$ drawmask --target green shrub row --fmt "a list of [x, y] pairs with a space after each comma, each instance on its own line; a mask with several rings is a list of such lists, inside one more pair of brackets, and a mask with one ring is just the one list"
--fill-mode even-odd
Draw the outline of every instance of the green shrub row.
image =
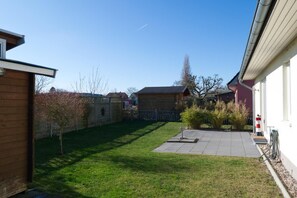
[[223, 101], [217, 101], [214, 110], [209, 110], [201, 108], [196, 105], [186, 109], [185, 111], [181, 113], [181, 117], [182, 121], [189, 127], [193, 129], [200, 129], [202, 124], [210, 124], [213, 128], [217, 129], [221, 129], [224, 121], [228, 119], [233, 128], [239, 130], [243, 130], [246, 124], [249, 113], [247, 107], [242, 103], [238, 103], [230, 102], [226, 105]]

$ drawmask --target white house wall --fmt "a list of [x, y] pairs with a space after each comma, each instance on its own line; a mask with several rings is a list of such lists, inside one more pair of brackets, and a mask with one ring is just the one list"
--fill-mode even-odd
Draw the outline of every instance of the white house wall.
[[[264, 104], [266, 107], [266, 113], [262, 119], [262, 125], [266, 124], [267, 128], [264, 128], [264, 134], [267, 139], [269, 139], [269, 128], [273, 127], [279, 131], [279, 143], [281, 154], [281, 160], [289, 172], [297, 179], [297, 87], [297, 44], [296, 39], [290, 46], [272, 61], [260, 75], [256, 78], [254, 87], [255, 115], [261, 114]], [[289, 64], [289, 72], [285, 74], [286, 65]], [[261, 84], [265, 79], [265, 92]], [[265, 99], [265, 105], [260, 99], [264, 97]], [[288, 112], [284, 110], [288, 108]]]

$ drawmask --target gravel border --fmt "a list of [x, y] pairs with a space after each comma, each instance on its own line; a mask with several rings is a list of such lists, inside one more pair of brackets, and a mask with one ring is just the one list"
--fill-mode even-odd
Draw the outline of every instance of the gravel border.
[[297, 180], [293, 178], [290, 174], [286, 169], [282, 163], [280, 158], [278, 156], [277, 158], [273, 160], [274, 159], [269, 158], [270, 154], [270, 150], [268, 145], [258, 145], [261, 149], [263, 153], [265, 153], [269, 162], [287, 189], [288, 192], [290, 193], [291, 197], [297, 198]]

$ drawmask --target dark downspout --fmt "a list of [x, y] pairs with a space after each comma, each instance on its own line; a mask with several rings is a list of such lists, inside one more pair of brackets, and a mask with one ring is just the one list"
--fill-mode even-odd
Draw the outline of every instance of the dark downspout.
[[27, 149], [28, 147], [28, 152], [27, 156], [28, 156], [27, 176], [27, 180], [28, 182], [32, 182], [33, 178], [34, 160], [34, 154], [35, 156], [34, 147], [34, 105], [35, 79], [35, 75], [31, 73], [29, 73], [28, 86], [28, 126], [27, 130], [28, 134], [28, 142]]

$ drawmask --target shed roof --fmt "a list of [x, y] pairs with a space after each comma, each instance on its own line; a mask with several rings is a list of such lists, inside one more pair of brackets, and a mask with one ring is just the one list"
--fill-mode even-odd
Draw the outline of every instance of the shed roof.
[[173, 94], [184, 93], [190, 95], [190, 93], [187, 87], [183, 86], [167, 86], [165, 87], [146, 87], [137, 92], [136, 94], [168, 94]]
[[124, 92], [111, 92], [109, 93], [105, 96], [110, 97], [120, 97], [122, 99], [128, 99], [128, 95]]
[[22, 44], [25, 42], [24, 35], [22, 35], [12, 32], [6, 30], [0, 29], [0, 38], [5, 39], [7, 43], [6, 46], [6, 50], [9, 50]]
[[26, 72], [31, 73], [48, 76], [51, 77], [55, 77], [57, 69], [54, 69], [42, 66], [32, 64], [18, 61], [14, 60], [6, 59], [1, 59], [0, 57], [0, 68], [8, 69], [18, 71]]

